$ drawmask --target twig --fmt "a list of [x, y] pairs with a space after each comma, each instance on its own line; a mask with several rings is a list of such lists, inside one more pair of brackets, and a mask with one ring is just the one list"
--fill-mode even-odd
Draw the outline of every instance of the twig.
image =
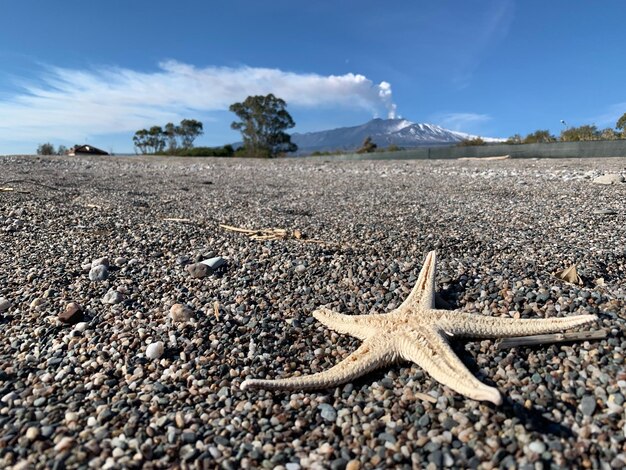
[[220, 306], [218, 301], [214, 301], [213, 307], [214, 311], [214, 315], [217, 321], [218, 319], [219, 321], [219, 308]]
[[534, 335], [511, 338], [505, 338], [499, 341], [496, 346], [496, 349], [502, 349], [520, 346], [527, 346], [538, 345], [548, 343], [557, 343], [573, 341], [585, 340], [604, 339], [607, 335], [607, 331], [603, 329], [601, 330], [594, 330], [578, 332], [572, 332], [538, 335]]
[[185, 218], [165, 218], [162, 220], [167, 221], [176, 222], [187, 223], [191, 223], [192, 221], [191, 219]]
[[13, 192], [25, 194], [29, 194], [30, 193], [29, 191], [21, 190], [16, 190], [15, 188], [9, 187], [0, 187], [0, 192]]
[[241, 228], [219, 223], [219, 227], [220, 227], [226, 230], [246, 234], [250, 239], [258, 241], [279, 240], [291, 239], [292, 238], [304, 243], [325, 244], [334, 244], [334, 243], [316, 239], [306, 239], [300, 230], [296, 229], [291, 232], [287, 229], [275, 228], [260, 229], [254, 230]]
[[2, 184], [15, 183], [25, 183], [32, 184], [34, 185], [43, 187], [54, 190], [59, 190], [59, 188], [51, 186], [31, 180], [23, 179], [17, 179], [15, 180], [10, 180], [2, 182]]
[[427, 401], [433, 404], [436, 403], [437, 403], [437, 399], [434, 397], [430, 395], [421, 392], [418, 392], [414, 393], [414, 395], [415, 397], [420, 399], [424, 401]]

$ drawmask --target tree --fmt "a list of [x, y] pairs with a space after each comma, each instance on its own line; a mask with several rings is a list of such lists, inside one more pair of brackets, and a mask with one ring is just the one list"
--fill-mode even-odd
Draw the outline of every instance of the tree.
[[165, 125], [164, 130], [165, 137], [167, 141], [167, 154], [175, 154], [178, 147], [177, 137], [179, 133], [179, 128], [170, 122]]
[[508, 144], [521, 144], [522, 142], [522, 138], [520, 134], [514, 134], [514, 135], [508, 138], [506, 142]]
[[37, 149], [37, 154], [40, 155], [53, 155], [55, 154], [55, 150], [53, 145], [52, 144], [48, 142], [49, 143], [40, 144]]
[[617, 132], [612, 128], [606, 128], [601, 131], [600, 138], [602, 140], [615, 140], [619, 139], [619, 133]]
[[160, 126], [152, 126], [149, 130], [143, 129], [136, 131], [133, 140], [136, 149], [138, 149], [142, 154], [152, 153], [154, 154], [163, 152], [166, 144], [166, 135]]
[[616, 128], [622, 130], [622, 135], [625, 136], [626, 136], [626, 113], [624, 113], [618, 120], [616, 124]]
[[163, 130], [160, 126], [152, 126], [148, 131], [148, 138], [149, 148], [151, 148], [153, 153], [160, 153], [164, 150], [166, 143], [166, 136]]
[[600, 132], [595, 125], [584, 125], [577, 127], [572, 127], [562, 131], [560, 138], [561, 141], [585, 141], [598, 140], [600, 137]]
[[183, 119], [180, 124], [180, 125], [175, 128], [176, 133], [181, 139], [181, 147], [184, 149], [189, 149], [193, 147], [193, 141], [199, 136], [203, 134], [203, 124], [197, 120], [189, 119]]
[[231, 123], [231, 129], [240, 130], [243, 138], [243, 148], [238, 151], [239, 155], [253, 156], [274, 157], [281, 153], [294, 152], [298, 149], [291, 139], [290, 135], [284, 132], [286, 129], [293, 128], [295, 124], [291, 116], [287, 111], [285, 101], [271, 94], [265, 95], [248, 96], [242, 103], [235, 103], [230, 106], [230, 111], [236, 114], [241, 121]]
[[136, 151], [139, 150], [142, 154], [146, 154], [148, 149], [149, 141], [149, 135], [147, 129], [142, 129], [137, 131], [133, 137], [133, 141]]
[[63, 145], [59, 145], [59, 146], [56, 152], [58, 156], [59, 155], [65, 155], [68, 153], [68, 149]]
[[375, 152], [377, 148], [377, 144], [373, 142], [372, 138], [368, 135], [363, 142], [360, 148], [356, 150], [356, 153], [360, 154], [365, 153], [370, 153]]
[[544, 143], [555, 142], [556, 138], [550, 134], [549, 130], [537, 130], [534, 132], [529, 134], [524, 138], [523, 143]]

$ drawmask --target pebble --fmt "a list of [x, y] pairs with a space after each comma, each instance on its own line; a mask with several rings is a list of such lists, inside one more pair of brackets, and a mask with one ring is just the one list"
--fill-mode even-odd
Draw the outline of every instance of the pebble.
[[178, 303], [173, 305], [170, 309], [170, 316], [173, 322], [187, 322], [192, 318], [193, 314], [193, 310], [187, 306], [183, 304]]
[[25, 434], [26, 438], [32, 441], [36, 440], [39, 437], [40, 433], [39, 427], [31, 426], [29, 427], [28, 427]]
[[162, 341], [158, 341], [149, 344], [146, 349], [146, 357], [149, 359], [158, 359], [163, 355], [164, 351], [164, 345]]
[[72, 324], [80, 322], [84, 316], [82, 307], [78, 303], [74, 302], [69, 302], [66, 306], [64, 310], [58, 315], [58, 319], [62, 322], [68, 324]]
[[2, 313], [6, 311], [12, 307], [12, 303], [7, 299], [3, 297], [0, 297], [0, 313]]
[[73, 447], [74, 443], [74, 439], [66, 436], [62, 438], [58, 441], [54, 447], [55, 452], [63, 452]]
[[222, 267], [226, 265], [226, 261], [223, 257], [218, 256], [199, 262], [207, 266], [213, 271], [217, 270]]
[[108, 304], [113, 305], [121, 303], [124, 299], [123, 295], [118, 291], [114, 289], [109, 289], [102, 299], [103, 304]]
[[539, 454], [541, 454], [546, 451], [546, 447], [544, 443], [541, 441], [532, 441], [528, 446], [529, 450], [534, 453]]
[[320, 414], [326, 421], [330, 422], [334, 422], [337, 418], [337, 413], [334, 407], [331, 405], [324, 403], [318, 405], [318, 407], [321, 411]]
[[584, 395], [580, 401], [579, 408], [583, 415], [588, 416], [592, 416], [597, 406], [596, 397], [589, 395]]
[[120, 267], [121, 267], [127, 264], [128, 263], [128, 259], [124, 257], [116, 257], [114, 260], [114, 265]]
[[192, 278], [203, 278], [211, 273], [211, 268], [205, 264], [201, 263], [188, 264], [185, 268]]
[[102, 265], [107, 267], [108, 269], [109, 265], [109, 261], [108, 257], [105, 256], [100, 258], [92, 260], [91, 265], [92, 268], [98, 266]]
[[92, 281], [102, 281], [108, 279], [109, 273], [107, 266], [101, 264], [92, 267], [89, 272], [89, 279]]

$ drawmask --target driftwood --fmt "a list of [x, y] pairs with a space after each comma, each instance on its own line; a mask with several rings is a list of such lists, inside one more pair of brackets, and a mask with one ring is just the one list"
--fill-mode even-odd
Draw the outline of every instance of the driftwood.
[[552, 334], [534, 335], [501, 339], [496, 345], [496, 349], [502, 349], [511, 348], [519, 346], [529, 346], [545, 344], [585, 340], [604, 339], [607, 335], [607, 331], [603, 329], [601, 330], [594, 330], [578, 332], [569, 332]]
[[220, 227], [226, 230], [244, 234], [253, 240], [261, 241], [295, 239], [305, 243], [329, 244], [330, 243], [322, 240], [305, 238], [301, 231], [297, 229], [290, 231], [285, 229], [277, 228], [253, 229], [247, 229], [223, 224], [219, 224]]

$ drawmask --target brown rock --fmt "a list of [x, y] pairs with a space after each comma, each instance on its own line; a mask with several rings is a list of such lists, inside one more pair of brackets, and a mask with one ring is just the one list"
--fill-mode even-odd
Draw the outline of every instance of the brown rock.
[[83, 311], [81, 307], [77, 302], [71, 302], [66, 305], [65, 310], [58, 315], [58, 318], [61, 322], [71, 324], [77, 323], [83, 319]]
[[207, 276], [212, 271], [210, 267], [205, 264], [201, 263], [196, 263], [189, 265], [185, 268], [193, 278], [203, 278]]
[[190, 320], [193, 314], [193, 310], [187, 306], [183, 304], [177, 303], [172, 306], [170, 310], [170, 316], [173, 322], [185, 322]]
[[361, 465], [360, 466], [360, 462], [357, 460], [352, 460], [350, 461], [349, 461], [345, 468], [347, 470], [359, 470]]

